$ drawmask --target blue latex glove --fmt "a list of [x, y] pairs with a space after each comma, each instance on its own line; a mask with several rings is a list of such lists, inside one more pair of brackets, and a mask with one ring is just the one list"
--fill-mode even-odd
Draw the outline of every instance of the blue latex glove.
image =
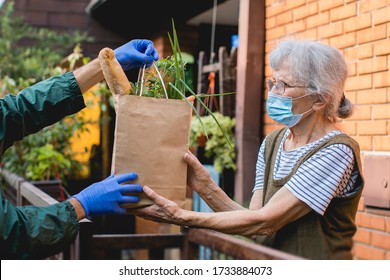
[[146, 63], [146, 67], [149, 67], [153, 61], [158, 61], [159, 57], [157, 50], [155, 49], [152, 41], [143, 39], [135, 39], [119, 47], [114, 50], [115, 56], [118, 61], [122, 67], [124, 71], [137, 67], [143, 67]]
[[139, 185], [131, 184], [119, 185], [122, 183], [127, 181], [136, 179], [138, 175], [135, 173], [128, 173], [116, 176], [112, 175], [100, 182], [95, 183], [85, 189], [72, 197], [76, 198], [81, 203], [86, 213], [86, 216], [100, 214], [124, 214], [127, 210], [121, 207], [120, 204], [129, 203], [134, 203], [139, 201], [139, 196], [124, 195], [129, 192], [142, 192], [142, 187]]

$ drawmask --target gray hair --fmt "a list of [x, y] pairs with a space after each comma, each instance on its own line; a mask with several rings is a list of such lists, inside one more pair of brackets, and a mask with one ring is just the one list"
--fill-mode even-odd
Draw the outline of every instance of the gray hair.
[[326, 106], [323, 113], [326, 118], [333, 122], [340, 118], [345, 119], [352, 115], [353, 109], [352, 103], [345, 97], [344, 90], [345, 82], [348, 75], [348, 70], [346, 62], [338, 49], [326, 45], [318, 41], [308, 41], [292, 39], [288, 39], [278, 44], [270, 53], [270, 65], [273, 70], [277, 71], [286, 66], [292, 76], [294, 84], [304, 84], [308, 86], [307, 93], [316, 94], [320, 101], [326, 101]]

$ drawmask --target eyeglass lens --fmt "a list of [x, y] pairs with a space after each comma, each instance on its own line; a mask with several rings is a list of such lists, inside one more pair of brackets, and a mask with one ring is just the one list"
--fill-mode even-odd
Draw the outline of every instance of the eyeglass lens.
[[272, 90], [275, 85], [275, 89], [276, 93], [281, 94], [283, 94], [285, 90], [285, 85], [282, 81], [278, 81], [274, 83], [272, 80], [268, 79], [267, 82], [268, 88], [271, 92]]

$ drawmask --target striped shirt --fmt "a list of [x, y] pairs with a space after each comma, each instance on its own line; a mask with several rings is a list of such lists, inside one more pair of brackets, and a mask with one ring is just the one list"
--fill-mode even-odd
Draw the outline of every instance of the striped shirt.
[[[354, 168], [354, 157], [352, 149], [344, 144], [334, 144], [320, 150], [304, 162], [301, 165], [285, 186], [292, 194], [305, 203], [320, 215], [324, 214], [331, 200], [335, 197], [343, 197], [352, 195], [356, 190], [354, 187], [358, 174], [358, 170]], [[297, 162], [311, 150], [328, 139], [343, 132], [336, 130], [332, 131], [320, 139], [316, 141], [290, 151], [284, 151], [283, 144], [291, 131], [287, 130], [278, 149], [273, 174], [273, 179], [280, 179], [286, 177], [291, 171]], [[267, 136], [260, 147], [256, 168], [256, 177], [254, 191], [263, 188], [265, 163], [264, 162], [264, 153]]]

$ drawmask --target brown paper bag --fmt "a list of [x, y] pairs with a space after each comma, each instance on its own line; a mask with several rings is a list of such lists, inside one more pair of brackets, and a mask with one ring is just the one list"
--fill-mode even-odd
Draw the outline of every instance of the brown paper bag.
[[[112, 164], [112, 173], [117, 174], [129, 172], [135, 172], [139, 175], [135, 183], [149, 186], [159, 194], [177, 203], [183, 208], [186, 195], [187, 165], [183, 157], [189, 146], [189, 140], [192, 109], [185, 100], [161, 99], [131, 95], [120, 95], [116, 115], [116, 122]], [[139, 203], [126, 204], [126, 208], [138, 208], [153, 204], [145, 195], [141, 194]]]

